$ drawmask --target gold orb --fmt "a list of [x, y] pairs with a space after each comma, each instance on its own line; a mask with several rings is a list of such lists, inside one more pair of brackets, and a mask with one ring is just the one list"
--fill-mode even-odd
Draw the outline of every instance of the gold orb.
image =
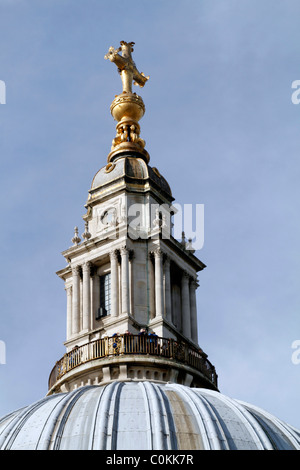
[[126, 92], [116, 96], [112, 103], [110, 108], [113, 118], [118, 122], [125, 118], [125, 119], [129, 119], [136, 122], [140, 120], [143, 116], [145, 112], [145, 106], [143, 101], [141, 97], [135, 93], [130, 93]]

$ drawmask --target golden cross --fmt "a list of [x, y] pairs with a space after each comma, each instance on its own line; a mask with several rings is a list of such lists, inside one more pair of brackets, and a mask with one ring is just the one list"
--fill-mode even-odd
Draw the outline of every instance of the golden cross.
[[[133, 52], [133, 45], [136, 43], [132, 42], [128, 43], [124, 41], [119, 42], [121, 46], [117, 49], [110, 47], [108, 53], [104, 57], [105, 59], [109, 59], [110, 61], [115, 63], [121, 76], [123, 87], [123, 92], [132, 93], [132, 83], [134, 80], [134, 84], [143, 87], [149, 78], [149, 76], [147, 77], [142, 73], [138, 71], [130, 53]], [[122, 55], [118, 54], [122, 51]]]

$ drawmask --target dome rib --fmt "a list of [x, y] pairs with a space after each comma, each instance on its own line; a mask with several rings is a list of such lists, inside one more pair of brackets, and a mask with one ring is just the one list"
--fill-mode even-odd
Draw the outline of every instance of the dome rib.
[[173, 437], [174, 431], [174, 423], [171, 414], [166, 409], [164, 402], [165, 398], [159, 387], [152, 383], [144, 381], [143, 386], [146, 392], [150, 413], [150, 415], [153, 420], [153, 426], [151, 426], [153, 438], [153, 449], [158, 450], [164, 450], [177, 449], [177, 444]]
[[117, 439], [118, 419], [119, 413], [114, 411], [119, 410], [120, 406], [120, 394], [123, 387], [124, 383], [117, 382], [115, 387], [113, 389], [109, 406], [109, 412], [107, 422], [107, 428], [108, 436], [110, 436], [110, 439], [106, 440], [106, 446], [108, 446], [103, 449], [108, 449], [117, 450]]
[[[230, 408], [234, 414], [241, 422], [245, 427], [246, 431], [252, 436], [253, 442], [256, 446], [258, 450], [262, 450], [266, 448], [271, 448], [271, 445], [264, 432], [259, 427], [256, 422], [254, 425], [253, 419], [249, 413], [238, 406], [237, 402], [224, 395], [218, 394], [216, 398]], [[214, 399], [214, 394], [207, 394], [208, 396], [211, 395]], [[263, 444], [265, 442], [266, 446]]]
[[163, 410], [163, 416], [165, 417], [164, 421], [164, 425], [165, 433], [167, 437], [168, 449], [173, 450], [173, 449], [177, 450], [178, 448], [177, 443], [175, 426], [173, 418], [171, 409], [170, 408], [170, 404], [165, 392], [161, 388], [158, 384], [152, 384], [155, 389], [157, 394], [158, 402]]
[[[2, 437], [0, 436], [0, 449], [9, 450], [15, 448], [14, 444], [18, 437], [21, 431], [24, 431], [24, 427], [26, 429], [31, 417], [36, 417], [37, 413], [44, 405], [48, 405], [50, 402], [46, 399], [49, 397], [46, 397], [27, 407], [21, 409], [12, 420], [5, 429]], [[53, 401], [57, 400], [57, 396], [50, 396]], [[21, 446], [24, 446], [24, 442], [21, 442]], [[22, 439], [19, 440], [22, 441]]]
[[93, 427], [92, 449], [103, 450], [109, 449], [108, 445], [111, 444], [111, 435], [109, 435], [109, 420], [113, 411], [111, 408], [113, 398], [116, 397], [115, 390], [117, 388], [122, 384], [118, 382], [114, 382], [105, 386], [104, 387], [103, 392], [99, 398], [97, 409], [97, 413], [95, 415], [95, 424]]
[[201, 391], [202, 398], [207, 400], [207, 401], [213, 409], [217, 418], [217, 421], [222, 428], [225, 435], [229, 450], [232, 450], [250, 448], [253, 450], [263, 450], [264, 448], [254, 429], [246, 418], [237, 408], [234, 401], [227, 397], [221, 394], [207, 393]]
[[96, 430], [98, 420], [98, 416], [101, 416], [101, 414], [99, 414], [99, 409], [100, 411], [102, 397], [105, 390], [107, 386], [105, 386], [101, 388], [101, 393], [100, 391], [99, 395], [93, 416], [91, 429], [93, 430], [90, 437], [89, 442], [88, 449], [94, 449], [95, 444], [95, 440]]
[[70, 392], [69, 394], [61, 394], [57, 395], [58, 400], [54, 407], [52, 411], [49, 415], [42, 430], [39, 438], [37, 442], [36, 449], [39, 450], [48, 450], [51, 445], [51, 440], [54, 433], [56, 427], [59, 422], [59, 418], [66, 406], [69, 402], [72, 397], [78, 390]]
[[153, 448], [153, 438], [151, 429], [152, 429], [151, 413], [150, 412], [149, 400], [146, 388], [145, 387], [145, 383], [143, 382], [139, 382], [139, 388], [141, 389], [144, 402], [145, 414], [146, 423], [147, 439], [148, 448], [151, 449]]
[[72, 410], [76, 403], [83, 394], [87, 392], [87, 389], [78, 389], [73, 393], [71, 397], [69, 395], [68, 398], [69, 398], [68, 403], [64, 412], [62, 415], [58, 428], [56, 432], [54, 441], [53, 445], [53, 449], [56, 450], [61, 449], [61, 445], [64, 432], [66, 424]]
[[[296, 450], [300, 450], [300, 440], [296, 433], [293, 431], [292, 427], [281, 421], [277, 418], [266, 411], [255, 406], [242, 401], [238, 400], [238, 404], [239, 403], [246, 408], [249, 412], [260, 424], [273, 443], [273, 448], [281, 443], [277, 443], [278, 439], [277, 437], [279, 433], [283, 439], [289, 439], [290, 443]], [[273, 426], [275, 426], [275, 431], [273, 427]], [[268, 427], [268, 429], [265, 428]]]
[[279, 449], [300, 450], [300, 435], [297, 430], [261, 409], [228, 397], [214, 390], [191, 388], [180, 384], [133, 380], [131, 381], [114, 381], [104, 385], [94, 385], [84, 386], [67, 393], [50, 395], [27, 407], [10, 414], [0, 420], [0, 449], [27, 450], [41, 449], [80, 450], [207, 450], [238, 450]]
[[267, 435], [264, 430], [257, 422], [250, 412], [245, 408], [244, 408], [240, 405], [238, 401], [233, 402], [234, 401], [227, 397], [221, 396], [225, 399], [226, 398], [228, 403], [232, 402], [232, 406], [234, 406], [238, 409], [245, 420], [247, 422], [252, 426], [254, 433], [257, 437], [258, 443], [259, 443], [259, 447], [263, 449], [270, 450], [273, 448], [271, 443]]
[[192, 394], [190, 389], [184, 386], [177, 384], [172, 384], [167, 387], [174, 390], [186, 400], [194, 413], [197, 423], [199, 427], [200, 433], [203, 440], [204, 450], [221, 450], [220, 440], [218, 440], [216, 431], [211, 416], [203, 404], [198, 396], [193, 393]]
[[[227, 438], [222, 426], [221, 426], [219, 418], [215, 410], [205, 397], [199, 394], [195, 393], [195, 395], [207, 411], [211, 421], [211, 425], [210, 427], [212, 436], [216, 436], [216, 439], [214, 439], [214, 443], [219, 442], [220, 449], [225, 450], [229, 450], [230, 446]], [[214, 428], [214, 431], [211, 430]], [[219, 450], [219, 446], [218, 448], [217, 450]]]

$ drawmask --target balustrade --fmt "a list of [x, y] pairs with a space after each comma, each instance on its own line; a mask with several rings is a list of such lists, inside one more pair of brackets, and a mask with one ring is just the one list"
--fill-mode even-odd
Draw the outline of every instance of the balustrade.
[[67, 353], [57, 362], [50, 375], [49, 382], [49, 389], [53, 386], [56, 381], [69, 371], [81, 365], [90, 361], [107, 357], [131, 354], [157, 356], [169, 359], [186, 364], [202, 372], [213, 384], [217, 386], [217, 377], [214, 366], [209, 362], [204, 354], [184, 341], [177, 341], [173, 339], [164, 338], [153, 335], [136, 335], [128, 334], [120, 335], [116, 334], [111, 337], [107, 337], [76, 347]]

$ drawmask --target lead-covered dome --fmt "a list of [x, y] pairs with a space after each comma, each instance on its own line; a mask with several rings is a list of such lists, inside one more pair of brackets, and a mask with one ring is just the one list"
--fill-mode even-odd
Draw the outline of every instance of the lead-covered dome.
[[164, 193], [169, 198], [173, 199], [171, 189], [167, 181], [160, 173], [157, 168], [149, 166], [143, 159], [133, 154], [126, 154], [109, 163], [97, 172], [93, 179], [90, 192], [92, 192], [98, 188], [104, 186], [114, 183], [118, 180], [124, 179], [130, 183], [135, 183], [136, 185], [143, 186], [149, 183], [155, 186], [158, 191]]
[[251, 405], [243, 403], [211, 390], [191, 388], [177, 384], [162, 384], [145, 381], [117, 382], [102, 386], [85, 386], [71, 392], [47, 396], [34, 404], [3, 417], [0, 421], [0, 449], [35, 449], [86, 450], [90, 449], [105, 450], [254, 450], [300, 450], [300, 432], [266, 412]]

